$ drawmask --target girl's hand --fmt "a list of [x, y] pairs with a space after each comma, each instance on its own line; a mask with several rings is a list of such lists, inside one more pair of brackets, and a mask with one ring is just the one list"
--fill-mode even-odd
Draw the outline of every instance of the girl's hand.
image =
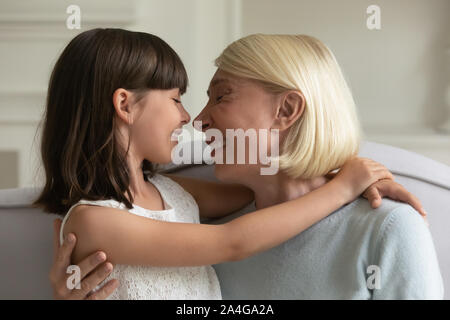
[[[391, 199], [407, 203], [422, 215], [428, 225], [428, 223], [426, 218], [427, 214], [418, 198], [409, 192], [401, 185], [393, 181], [393, 177], [391, 173], [388, 174], [383, 170], [388, 171], [384, 166], [380, 165], [382, 170], [377, 174], [386, 174], [387, 178], [379, 180], [374, 183], [367, 188], [362, 195], [368, 200], [372, 208], [378, 208], [381, 204], [383, 196]], [[372, 165], [377, 164], [373, 160], [361, 158], [354, 158], [346, 162], [338, 174], [330, 173], [326, 176], [331, 179], [332, 179], [340, 174], [349, 174], [351, 172], [342, 171], [344, 168], [349, 171], [353, 168], [355, 170], [360, 170], [365, 171], [364, 167], [367, 166], [365, 170], [380, 170], [380, 168]], [[367, 176], [371, 174], [366, 172]], [[354, 174], [358, 174], [356, 171]]]
[[345, 196], [345, 200], [347, 203], [352, 201], [358, 197], [370, 186], [380, 180], [385, 179], [394, 180], [393, 176], [386, 167], [370, 159], [357, 157], [353, 157], [345, 162], [345, 163], [336, 175], [335, 180], [339, 180], [343, 188]]
[[426, 219], [427, 214], [418, 198], [409, 192], [401, 185], [391, 180], [387, 179], [378, 181], [365, 190], [363, 195], [370, 203], [373, 208], [378, 208], [381, 204], [383, 197], [387, 197], [391, 199], [396, 200], [407, 203], [413, 207], [417, 211]]

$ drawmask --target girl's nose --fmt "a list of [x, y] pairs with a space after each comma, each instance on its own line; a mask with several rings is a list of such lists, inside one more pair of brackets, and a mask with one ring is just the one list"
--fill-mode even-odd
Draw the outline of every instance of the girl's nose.
[[183, 108], [182, 117], [182, 123], [184, 124], [188, 124], [190, 122], [191, 118], [188, 112]]

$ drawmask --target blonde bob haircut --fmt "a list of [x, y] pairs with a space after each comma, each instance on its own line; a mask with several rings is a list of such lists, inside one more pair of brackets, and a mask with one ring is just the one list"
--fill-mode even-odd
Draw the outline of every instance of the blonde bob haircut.
[[215, 61], [215, 65], [220, 69], [236, 76], [255, 80], [270, 92], [276, 94], [291, 90], [299, 91], [305, 99], [305, 108], [303, 113], [297, 121], [290, 127], [286, 138], [280, 148], [279, 167], [292, 177], [307, 179], [324, 175], [340, 167], [351, 157], [358, 153], [361, 136], [361, 132], [353, 97], [336, 60], [330, 49], [319, 40], [313, 37], [305, 35], [276, 35], [254, 34], [240, 39], [230, 44]]

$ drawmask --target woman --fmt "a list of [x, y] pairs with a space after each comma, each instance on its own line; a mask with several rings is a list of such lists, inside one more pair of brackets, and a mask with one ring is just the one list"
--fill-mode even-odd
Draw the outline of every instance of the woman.
[[[322, 218], [324, 213], [330, 213], [349, 201], [340, 198], [351, 199], [365, 189], [357, 173], [366, 171], [363, 167], [369, 167], [370, 175], [378, 179], [390, 177], [381, 166], [367, 161], [353, 162], [353, 166], [344, 166], [335, 179], [326, 185], [322, 179], [314, 182], [316, 186], [324, 185], [298, 200], [283, 199], [283, 204], [270, 208], [266, 207], [252, 215], [241, 217], [218, 228], [195, 226], [195, 217], [184, 217], [183, 224], [162, 223], [147, 219], [136, 218], [122, 211], [130, 206], [139, 210], [128, 212], [149, 218], [150, 212], [145, 207], [157, 207], [157, 212], [151, 212], [151, 217], [164, 212], [167, 217], [174, 204], [180, 214], [184, 203], [187, 214], [195, 210], [193, 201], [180, 186], [191, 193], [197, 202], [203, 217], [221, 217], [247, 203], [249, 193], [245, 188], [232, 185], [213, 184], [186, 178], [156, 176], [148, 186], [143, 180], [140, 164], [143, 159], [152, 162], [166, 162], [170, 149], [166, 139], [170, 128], [176, 124], [178, 116], [165, 101], [172, 99], [180, 106], [179, 96], [186, 88], [182, 81], [163, 80], [149, 87], [139, 84], [141, 69], [136, 68], [146, 56], [137, 54], [128, 63], [137, 63], [124, 68], [116, 67], [124, 72], [110, 84], [114, 109], [107, 109], [108, 117], [117, 116], [119, 142], [125, 143], [128, 139], [127, 164], [130, 175], [129, 185], [135, 200], [129, 194], [124, 197], [124, 206], [118, 201], [105, 200], [91, 188], [88, 193], [80, 193], [84, 197], [98, 199], [93, 201], [78, 200], [72, 197], [72, 189], [62, 196], [69, 208], [64, 222], [68, 222], [65, 234], [76, 231], [80, 240], [72, 258], [77, 263], [88, 253], [98, 248], [106, 249], [109, 258], [120, 266], [115, 273], [123, 278], [121, 297], [140, 298], [147, 296], [145, 291], [151, 291], [147, 297], [154, 297], [155, 293], [166, 290], [152, 287], [170, 285], [173, 280], [190, 285], [181, 278], [193, 274], [198, 281], [195, 285], [207, 286], [197, 271], [209, 277], [211, 287], [205, 287], [206, 296], [215, 297], [217, 287], [210, 269], [181, 269], [176, 274], [171, 271], [155, 268], [161, 266], [194, 266], [233, 260], [239, 260], [272, 247], [290, 238]], [[112, 41], [104, 41], [114, 31], [84, 34], [68, 47], [81, 48], [89, 43], [91, 50], [83, 54], [87, 55], [102, 56], [95, 48], [99, 40], [101, 51]], [[157, 53], [156, 63], [178, 62], [176, 57], [168, 48], [165, 56]], [[105, 132], [94, 133], [103, 127], [90, 127], [91, 138], [99, 136], [116, 137], [116, 132], [110, 132], [107, 124]], [[135, 81], [137, 87], [130, 87], [139, 94], [137, 99], [120, 81]], [[102, 60], [95, 60], [101, 76], [107, 71], [113, 72], [109, 65], [102, 66]], [[343, 166], [346, 161], [350, 161], [350, 152], [345, 160], [342, 155], [330, 170]], [[45, 199], [56, 199], [48, 196], [54, 187], [50, 184], [39, 201], [46, 204]], [[164, 70], [174, 70], [163, 66], [150, 73], [165, 78]], [[116, 39], [126, 39], [128, 35], [119, 32], [120, 37], [116, 37], [115, 50], [125, 45]], [[47, 119], [54, 119], [54, 107], [50, 98]], [[50, 178], [59, 178], [49, 161], [44, 161], [49, 167]], [[58, 62], [54, 74], [59, 75], [59, 69], [68, 62], [64, 58]], [[109, 51], [110, 58], [119, 65], [124, 61], [114, 56], [115, 51]], [[178, 287], [172, 291], [182, 290], [181, 296], [196, 290]], [[82, 111], [76, 111], [81, 105], [70, 106], [78, 117], [83, 117]], [[338, 190], [331, 188], [348, 176], [351, 182], [339, 184]], [[282, 118], [279, 128], [286, 129], [291, 125]], [[107, 90], [100, 95], [108, 107], [108, 94]], [[46, 134], [42, 145], [50, 145], [48, 141], [54, 135]], [[229, 248], [240, 248], [228, 254], [229, 238], [235, 244]], [[94, 79], [98, 79], [95, 70], [85, 70], [82, 75], [94, 73]], [[157, 43], [155, 50], [166, 47], [158, 40], [151, 40]], [[126, 287], [135, 286], [144, 277], [142, 284], [128, 292]], [[62, 57], [71, 57], [74, 50], [67, 50]], [[88, 163], [91, 167], [91, 174], [102, 170]], [[55, 81], [52, 75], [51, 86], [65, 85]], [[49, 90], [49, 97], [56, 96], [57, 90]], [[77, 126], [66, 124], [63, 128], [72, 130]], [[182, 123], [187, 122], [185, 114], [180, 112]], [[72, 131], [71, 140], [81, 132]], [[391, 194], [406, 194], [398, 189]], [[142, 107], [133, 106], [142, 99]], [[262, 199], [258, 196], [256, 200], [259, 206]], [[147, 136], [154, 137], [150, 145]], [[104, 86], [99, 83], [98, 90], [103, 90]], [[132, 40], [139, 44], [139, 36]], [[122, 52], [134, 51], [126, 47]], [[67, 220], [71, 211], [73, 219]], [[162, 215], [155, 220], [165, 220]], [[244, 196], [237, 196], [238, 192], [243, 192]], [[167, 282], [160, 283], [167, 276]], [[132, 265], [141, 266], [132, 269]], [[108, 207], [101, 209], [94, 206]], [[336, 190], [338, 196], [332, 195]], [[295, 211], [303, 211], [303, 215]], [[87, 37], [87, 43], [82, 42]], [[167, 54], [172, 58], [166, 59]]]
[[[332, 52], [319, 40], [305, 35], [264, 35], [258, 34], [243, 38], [229, 45], [215, 62], [218, 68], [210, 83], [208, 103], [196, 120], [202, 121], [202, 129], [207, 130], [213, 128], [222, 131], [232, 128], [279, 129], [281, 148], [279, 162], [281, 170], [275, 175], [260, 175], [261, 163], [250, 165], [215, 164], [215, 174], [222, 182], [243, 184], [255, 192], [255, 203], [249, 210], [259, 209], [306, 195], [327, 182], [326, 174], [358, 152], [360, 132], [353, 99]], [[304, 232], [277, 247], [240, 261], [214, 265], [220, 279], [224, 299], [443, 299], [443, 283], [431, 235], [422, 218], [408, 205], [388, 200], [376, 204], [377, 210], [371, 209], [365, 201], [357, 199], [322, 220]], [[240, 213], [214, 222], [221, 223], [240, 217]], [[378, 280], [370, 284], [371, 275], [376, 269]], [[226, 154], [229, 143], [220, 154]]]

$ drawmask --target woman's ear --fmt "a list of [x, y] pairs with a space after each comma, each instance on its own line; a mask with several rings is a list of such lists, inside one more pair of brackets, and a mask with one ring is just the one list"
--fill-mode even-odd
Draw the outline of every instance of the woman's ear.
[[290, 127], [300, 118], [304, 111], [305, 107], [305, 98], [301, 92], [292, 90], [293, 91], [284, 92], [280, 97], [278, 105], [276, 112], [276, 116], [272, 128], [274, 129], [278, 129], [281, 131], [288, 129]]
[[114, 90], [113, 97], [113, 104], [117, 114], [124, 122], [128, 124], [132, 124], [133, 123], [133, 119], [130, 100], [131, 102], [131, 92], [128, 91], [122, 88], [121, 88]]

